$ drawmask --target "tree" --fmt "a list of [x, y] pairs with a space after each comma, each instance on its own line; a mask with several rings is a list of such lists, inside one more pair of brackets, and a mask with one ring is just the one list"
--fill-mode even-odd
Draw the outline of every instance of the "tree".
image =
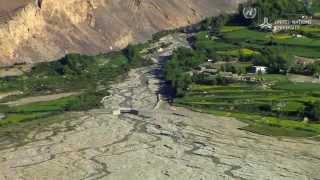
[[312, 107], [312, 111], [313, 117], [316, 121], [320, 121], [320, 100], [317, 100], [317, 101], [313, 103]]
[[269, 17], [270, 20], [275, 20], [281, 18], [287, 18], [291, 17], [296, 14], [309, 14], [309, 13], [305, 6], [303, 1], [299, 0], [257, 0], [254, 4], [254, 6], [258, 8], [260, 13], [262, 17]]
[[270, 69], [267, 70], [271, 73], [281, 73], [281, 72], [285, 73], [289, 71], [292, 65], [293, 60], [292, 62], [293, 57], [287, 52], [282, 50], [283, 49], [266, 49], [258, 55], [256, 55], [253, 57], [253, 61], [254, 65], [266, 66]]
[[211, 27], [211, 31], [214, 33], [219, 33], [221, 28], [223, 27], [221, 26], [224, 26], [228, 21], [230, 19], [229, 16], [223, 15], [221, 15], [217, 17], [212, 20]]
[[138, 67], [144, 65], [145, 63], [149, 63], [146, 61], [145, 61], [141, 55], [140, 51], [143, 49], [144, 45], [144, 44], [131, 45], [131, 44], [127, 46], [127, 47], [123, 52], [129, 61], [130, 65], [134, 67]]

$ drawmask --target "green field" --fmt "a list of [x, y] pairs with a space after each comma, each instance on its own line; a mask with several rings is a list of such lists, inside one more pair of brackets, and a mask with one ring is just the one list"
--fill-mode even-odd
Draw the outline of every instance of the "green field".
[[255, 30], [251, 30], [245, 27], [239, 26], [242, 27], [237, 30], [232, 31], [223, 33], [223, 37], [226, 39], [231, 41], [246, 42], [262, 43], [263, 43], [266, 41], [270, 40], [271, 35], [272, 35], [271, 33], [261, 32]]
[[252, 56], [256, 54], [261, 54], [257, 51], [256, 51], [246, 48], [239, 48], [241, 49], [237, 49], [225, 51], [217, 51], [217, 54], [222, 55], [233, 56], [237, 57], [244, 56], [248, 57]]
[[[320, 37], [320, 27], [316, 26], [303, 26], [301, 31], [306, 32], [307, 35], [300, 38], [295, 37], [287, 33], [272, 34], [271, 32], [261, 32], [256, 30], [252, 30], [244, 26], [223, 26], [221, 30], [221, 37], [211, 37], [207, 31], [197, 32], [195, 44], [196, 49], [205, 49], [209, 51], [213, 51], [214, 50], [218, 52], [218, 54], [225, 56], [233, 56], [237, 57], [242, 56], [249, 56], [260, 51], [266, 47], [276, 49], [283, 49], [296, 56], [306, 57], [313, 58], [320, 58], [320, 38], [313, 37], [314, 36], [319, 33], [319, 37]], [[313, 36], [309, 38], [310, 32]]]
[[[272, 42], [277, 44], [277, 48], [281, 47], [288, 50], [292, 54], [298, 56], [314, 58], [320, 58], [320, 39], [316, 38], [306, 37], [305, 36], [300, 38], [294, 37], [288, 34], [273, 34], [270, 32], [260, 32], [256, 30], [251, 30], [242, 26], [236, 28], [233, 26], [229, 27], [227, 26], [222, 29], [233, 29], [233, 31], [222, 30], [223, 38], [228, 42], [232, 44], [239, 43], [246, 47], [251, 47], [249, 48], [255, 47], [258, 49], [264, 46], [266, 47], [271, 46], [267, 44]], [[303, 26], [302, 30], [311, 33], [320, 33], [320, 28], [317, 26]]]
[[316, 25], [312, 25], [308, 26], [302, 26], [301, 29], [302, 31], [308, 33], [308, 32], [315, 33], [320, 33], [320, 26]]
[[[320, 86], [319, 84], [304, 83], [293, 83], [287, 80], [286, 76], [282, 75], [266, 75], [263, 77], [265, 81], [273, 82], [272, 86], [267, 88], [257, 84], [235, 83], [227, 85], [203, 85], [193, 84], [189, 92], [184, 97], [175, 99], [175, 104], [190, 107], [202, 111], [220, 115], [234, 117], [249, 122], [251, 130], [259, 131], [259, 128], [255, 129], [254, 127], [259, 126], [261, 130], [266, 129], [260, 127], [265, 126], [276, 127], [275, 131], [279, 129], [286, 129], [288, 134], [292, 136], [296, 134], [296, 136], [320, 134], [320, 124], [314, 123], [306, 123], [302, 122], [306, 114], [306, 110], [309, 104], [315, 101], [319, 98]], [[275, 132], [270, 131], [271, 135], [280, 135], [279, 132]], [[298, 133], [293, 133], [295, 131], [303, 131]]]
[[66, 97], [51, 101], [43, 102], [39, 102], [22, 105], [13, 107], [5, 106], [1, 105], [0, 113], [4, 113], [6, 116], [5, 118], [0, 120], [0, 126], [7, 125], [13, 123], [28, 121], [45, 117], [57, 114], [60, 114], [64, 112], [69, 111], [87, 110], [93, 108], [99, 107], [101, 99], [108, 94], [105, 90], [101, 92], [84, 92], [83, 94]]

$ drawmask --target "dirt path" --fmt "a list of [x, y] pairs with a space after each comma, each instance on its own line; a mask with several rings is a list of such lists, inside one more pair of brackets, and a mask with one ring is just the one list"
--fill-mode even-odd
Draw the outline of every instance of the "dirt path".
[[13, 92], [3, 93], [0, 92], [0, 100], [5, 98], [9, 96], [17, 95], [22, 94], [22, 92], [16, 91]]

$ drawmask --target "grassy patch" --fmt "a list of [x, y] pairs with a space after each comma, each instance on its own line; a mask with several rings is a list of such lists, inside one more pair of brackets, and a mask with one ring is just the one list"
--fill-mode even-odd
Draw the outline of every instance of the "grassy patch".
[[9, 125], [7, 124], [23, 122], [28, 121], [45, 117], [49, 115], [49, 113], [45, 112], [36, 112], [32, 113], [13, 113], [7, 114], [7, 117], [1, 120], [0, 121], [0, 126]]
[[225, 39], [230, 40], [242, 42], [248, 41], [257, 43], [258, 42], [262, 42], [267, 41], [270, 39], [271, 35], [271, 33], [261, 32], [253, 30], [251, 30], [247, 28], [243, 28], [243, 29], [235, 31], [223, 33]]
[[301, 31], [307, 33], [312, 33], [317, 32], [315, 33], [320, 33], [320, 26], [316, 25], [309, 25], [307, 26], [303, 26], [301, 27]]
[[237, 49], [225, 51], [217, 51], [217, 54], [221, 55], [230, 56], [240, 57], [241, 56], [249, 57], [257, 54], [261, 54], [259, 52], [246, 48], [239, 48], [241, 49]]
[[283, 83], [281, 82], [287, 82], [289, 81], [287, 76], [280, 74], [264, 74], [261, 76], [263, 79], [263, 80], [271, 82], [276, 82], [281, 83], [279, 82]]
[[0, 120], [0, 126], [6, 125], [11, 123], [15, 123], [28, 121], [45, 117], [56, 114], [62, 113], [68, 111], [89, 110], [87, 109], [95, 108], [100, 106], [100, 100], [109, 93], [105, 91], [101, 92], [87, 92], [79, 95], [66, 97], [51, 101], [45, 102], [40, 102], [23, 105], [15, 107], [11, 107], [5, 106], [3, 107], [1, 112], [5, 114], [6, 116], [4, 119]]
[[275, 34], [269, 37], [276, 39], [277, 40], [284, 40], [292, 38], [292, 35], [286, 33], [283, 33], [279, 34]]
[[299, 92], [307, 92], [305, 93], [312, 92], [316, 92], [320, 91], [320, 84], [314, 83], [309, 83], [295, 82], [291, 82], [287, 81], [289, 82], [279, 82], [273, 87], [276, 89], [284, 90], [288, 91]]

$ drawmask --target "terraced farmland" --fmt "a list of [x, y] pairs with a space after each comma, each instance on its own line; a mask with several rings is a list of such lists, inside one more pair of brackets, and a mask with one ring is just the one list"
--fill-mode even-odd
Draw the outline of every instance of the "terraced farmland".
[[[319, 98], [320, 84], [304, 83], [295, 83], [285, 80], [285, 77], [276, 77], [278, 78], [269, 77], [269, 81], [271, 79], [275, 80], [269, 87], [259, 84], [254, 84], [236, 83], [224, 86], [214, 85], [210, 86], [204, 85], [193, 85], [189, 93], [182, 98], [177, 99], [175, 103], [179, 105], [191, 107], [193, 109], [221, 115], [235, 117], [247, 121], [252, 125], [264, 125], [281, 128], [285, 128], [287, 132], [293, 130], [302, 130], [303, 135], [320, 134], [320, 124], [302, 122], [308, 115], [309, 104], [315, 101]], [[301, 133], [294, 132], [295, 136], [300, 136]], [[273, 128], [276, 132], [278, 128]], [[270, 131], [269, 133], [275, 133]]]
[[272, 43], [277, 44], [276, 48], [282, 48], [287, 50], [294, 55], [298, 56], [314, 58], [320, 58], [320, 46], [319, 31], [319, 27], [311, 26], [302, 26], [301, 32], [305, 34], [305, 36], [298, 38], [288, 34], [277, 34], [275, 35], [270, 32], [260, 32], [255, 30], [251, 30], [240, 25], [237, 29], [235, 26], [227, 26], [222, 29], [223, 40], [224, 39], [231, 43], [240, 43], [245, 46], [249, 46], [254, 48], [258, 48], [272, 46]]

